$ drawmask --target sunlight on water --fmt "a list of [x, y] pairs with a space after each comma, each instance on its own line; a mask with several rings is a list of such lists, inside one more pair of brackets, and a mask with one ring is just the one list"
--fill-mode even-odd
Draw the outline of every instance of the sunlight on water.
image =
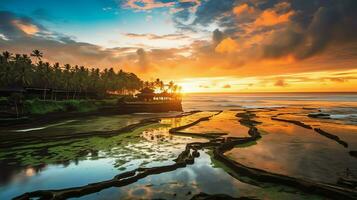
[[[290, 95], [271, 96], [222, 94], [217, 96], [207, 95], [185, 96], [184, 106], [185, 110], [205, 110], [184, 116], [172, 117], [179, 113], [155, 114], [146, 113], [142, 114], [85, 117], [81, 119], [49, 124], [42, 127], [25, 127], [17, 133], [12, 130], [1, 130], [6, 134], [13, 134], [9, 140], [17, 134], [35, 134], [42, 137], [53, 136], [60, 137], [73, 134], [81, 134], [93, 131], [118, 131], [123, 127], [137, 123], [141, 120], [156, 117], [162, 118], [159, 122], [140, 127], [131, 132], [114, 134], [109, 136], [102, 135], [55, 141], [21, 144], [0, 152], [1, 177], [0, 182], [0, 199], [8, 199], [29, 191], [49, 189], [59, 189], [79, 186], [111, 179], [117, 174], [141, 167], [150, 167], [168, 165], [183, 151], [188, 143], [209, 141], [198, 137], [181, 136], [168, 133], [171, 128], [178, 127], [192, 123], [204, 117], [210, 117], [209, 121], [203, 121], [182, 131], [194, 134], [224, 133], [229, 137], [248, 137], [248, 127], [240, 123], [236, 114], [248, 111], [255, 114], [254, 120], [261, 122], [256, 126], [262, 134], [262, 138], [255, 142], [236, 147], [226, 153], [228, 157], [245, 165], [295, 177], [336, 184], [338, 179], [343, 176], [347, 168], [352, 174], [357, 174], [357, 160], [347, 153], [357, 149], [357, 129], [355, 115], [357, 113], [356, 96], [311, 96]], [[200, 150], [201, 155], [192, 165], [162, 174], [151, 175], [127, 186], [116, 188], [109, 188], [94, 194], [84, 196], [79, 199], [102, 199], [115, 198], [119, 199], [143, 198], [190, 199], [193, 195], [201, 192], [208, 193], [221, 193], [233, 196], [251, 196], [267, 199], [283, 199], [320, 198], [277, 185], [255, 184], [252, 180], [229, 175], [225, 166], [212, 159], [210, 150]], [[272, 120], [272, 117], [302, 122], [314, 128], [319, 128], [337, 136], [342, 140], [348, 142], [348, 148], [314, 131], [288, 122]], [[221, 114], [216, 110], [224, 110]]]

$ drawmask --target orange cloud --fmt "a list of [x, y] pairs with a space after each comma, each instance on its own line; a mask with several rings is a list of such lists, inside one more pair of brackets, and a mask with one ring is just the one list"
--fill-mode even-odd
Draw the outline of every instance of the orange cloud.
[[269, 58], [269, 59], [267, 58], [260, 61], [259, 63], [267, 66], [272, 66], [281, 65], [292, 64], [296, 62], [296, 58], [291, 54], [288, 55], [280, 58]]
[[288, 85], [287, 84], [284, 79], [278, 79], [274, 84], [274, 86], [284, 87]]
[[215, 51], [219, 53], [229, 53], [236, 52], [238, 48], [239, 47], [237, 42], [231, 38], [229, 37], [223, 40], [216, 46]]
[[13, 24], [25, 33], [29, 35], [33, 35], [37, 33], [38, 31], [39, 33], [39, 30], [37, 26], [32, 24], [27, 24], [18, 20], [13, 20]]
[[289, 21], [289, 17], [293, 15], [295, 13], [292, 11], [290, 11], [284, 14], [280, 15], [275, 11], [273, 10], [266, 10], [261, 13], [261, 14], [256, 20], [254, 23], [255, 26], [271, 26], [276, 25], [282, 23], [288, 22]]
[[239, 15], [245, 13], [252, 13], [254, 12], [254, 8], [247, 6], [249, 5], [245, 3], [245, 4], [240, 5], [233, 8], [233, 13], [237, 15]]

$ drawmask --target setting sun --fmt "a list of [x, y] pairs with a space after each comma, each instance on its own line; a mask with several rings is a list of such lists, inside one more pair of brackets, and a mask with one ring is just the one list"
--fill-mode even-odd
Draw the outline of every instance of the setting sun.
[[200, 200], [262, 199], [267, 200], [357, 199], [357, 0], [0, 0], [0, 200], [14, 199], [18, 200], [41, 199], [49, 200], [70, 199], [93, 200], [147, 199]]

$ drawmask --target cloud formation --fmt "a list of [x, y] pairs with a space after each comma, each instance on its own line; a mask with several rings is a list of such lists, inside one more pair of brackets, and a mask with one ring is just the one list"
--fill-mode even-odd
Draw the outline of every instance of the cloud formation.
[[[135, 33], [121, 27], [124, 34], [118, 34], [118, 40], [122, 38], [142, 42], [141, 46], [125, 45], [125, 41], [120, 41], [122, 46], [114, 48], [105, 48], [98, 45], [81, 42], [67, 35], [50, 30], [39, 22], [47, 16], [44, 10], [34, 10], [35, 19], [7, 11], [0, 11], [0, 49], [21, 53], [28, 53], [35, 49], [41, 49], [49, 61], [58, 61], [62, 63], [79, 64], [91, 66], [124, 68], [138, 73], [143, 76], [148, 76], [172, 78], [187, 76], [223, 76], [228, 74], [242, 77], [282, 75], [269, 81], [270, 85], [281, 87], [293, 85], [293, 80], [283, 77], [284, 74], [320, 71], [343, 70], [356, 69], [357, 51], [357, 1], [353, 0], [334, 1], [334, 0], [245, 0], [240, 1], [230, 0], [219, 1], [213, 0], [125, 0], [120, 2], [121, 8], [130, 9], [134, 12], [140, 11], [151, 12], [150, 17], [162, 12], [164, 17], [169, 17], [174, 30], [167, 31], [139, 30]], [[355, 81], [347, 77], [326, 77], [313, 81], [330, 81], [343, 84]], [[160, 48], [149, 46], [155, 42], [169, 45], [165, 48]], [[168, 41], [185, 41], [184, 45], [170, 45]], [[143, 15], [143, 22], [147, 15]]]
[[169, 40], [175, 40], [186, 39], [190, 38], [189, 36], [182, 34], [177, 33], [173, 34], [155, 35], [157, 34], [141, 34], [129, 33], [125, 33], [124, 36], [131, 38], [138, 38], [152, 40], [160, 40], [164, 39]]
[[128, 8], [130, 8], [140, 10], [150, 10], [155, 8], [170, 7], [174, 5], [176, 3], [172, 1], [167, 2], [152, 0], [127, 0], [123, 5]]

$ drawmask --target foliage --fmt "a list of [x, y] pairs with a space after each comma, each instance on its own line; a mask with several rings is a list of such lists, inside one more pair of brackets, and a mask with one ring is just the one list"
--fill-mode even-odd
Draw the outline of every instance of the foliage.
[[161, 80], [158, 77], [156, 80], [152, 82], [146, 81], [143, 84], [143, 86], [148, 88], [152, 89], [157, 92], [163, 92], [176, 93], [180, 93], [182, 88], [180, 88], [182, 87], [177, 85], [172, 81], [171, 81], [167, 84], [166, 84]]
[[105, 105], [113, 105], [117, 102], [114, 100], [76, 100], [54, 101], [45, 101], [38, 99], [33, 99], [31, 100], [26, 100], [24, 103], [24, 109], [26, 113], [33, 114], [44, 114], [54, 112], [66, 111], [81, 112], [95, 111]]
[[[62, 90], [67, 92], [67, 99], [74, 99], [79, 95], [84, 96], [88, 93], [94, 93], [100, 96], [104, 95], [109, 91], [114, 91], [120, 94], [129, 94], [139, 90], [142, 86], [142, 82], [135, 74], [122, 71], [116, 72], [112, 68], [101, 71], [97, 68], [90, 69], [83, 66], [73, 66], [66, 64], [62, 66], [58, 63], [52, 65], [48, 62], [44, 62], [40, 59], [43, 57], [42, 51], [34, 50], [31, 55], [39, 62], [33, 63], [30, 57], [25, 54], [16, 54], [15, 56], [7, 51], [3, 52], [0, 56], [0, 87], [8, 87], [12, 88], [27, 87], [33, 87], [37, 88]], [[46, 91], [44, 89], [43, 99], [46, 99]], [[74, 94], [69, 97], [68, 93]]]

